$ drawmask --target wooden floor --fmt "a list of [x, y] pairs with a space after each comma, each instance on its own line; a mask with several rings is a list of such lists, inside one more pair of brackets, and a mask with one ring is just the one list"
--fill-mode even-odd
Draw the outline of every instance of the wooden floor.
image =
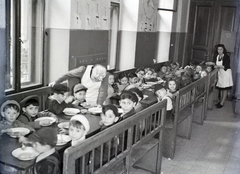
[[[163, 157], [162, 168], [162, 174], [240, 174], [240, 116], [236, 116], [233, 114], [232, 103], [231, 101], [226, 101], [224, 107], [220, 109], [213, 108], [213, 110], [208, 110], [207, 114], [207, 118], [202, 125], [193, 124], [193, 129], [192, 133], [191, 140], [183, 139], [179, 137], [177, 139], [177, 144], [175, 156], [173, 160], [169, 160]], [[140, 166], [145, 165], [151, 168], [152, 164], [151, 160], [154, 155], [154, 151], [148, 155], [140, 162]], [[134, 169], [130, 172], [133, 174], [147, 174], [150, 173], [139, 169]]]

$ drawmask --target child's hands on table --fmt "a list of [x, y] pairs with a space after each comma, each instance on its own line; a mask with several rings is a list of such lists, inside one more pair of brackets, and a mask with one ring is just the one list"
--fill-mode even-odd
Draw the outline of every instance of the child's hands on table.
[[68, 96], [65, 100], [66, 103], [69, 103], [73, 101], [74, 97], [72, 96]]
[[69, 130], [62, 128], [60, 128], [59, 133], [61, 134], [65, 134], [65, 135], [69, 134]]

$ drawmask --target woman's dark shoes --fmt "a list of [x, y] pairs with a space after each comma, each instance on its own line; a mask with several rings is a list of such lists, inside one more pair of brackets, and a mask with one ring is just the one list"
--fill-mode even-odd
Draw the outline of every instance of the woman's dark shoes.
[[219, 101], [218, 103], [214, 105], [217, 107], [220, 105], [220, 102]]
[[222, 108], [224, 106], [219, 103], [219, 104], [215, 106], [218, 108]]

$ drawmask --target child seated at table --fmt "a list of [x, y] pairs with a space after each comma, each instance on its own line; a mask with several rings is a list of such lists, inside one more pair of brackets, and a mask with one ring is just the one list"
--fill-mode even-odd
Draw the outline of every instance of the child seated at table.
[[174, 73], [179, 69], [179, 63], [177, 62], [173, 62], [170, 64], [171, 68], [171, 72]]
[[60, 84], [56, 84], [52, 87], [53, 95], [49, 97], [47, 103], [48, 103], [48, 107], [49, 111], [57, 115], [62, 113], [65, 108], [73, 101], [73, 96], [68, 96], [68, 94], [70, 90], [66, 85]]
[[31, 131], [36, 131], [33, 128], [23, 123], [18, 120], [16, 120], [19, 115], [20, 111], [20, 106], [18, 102], [14, 100], [6, 100], [1, 106], [1, 114], [4, 120], [0, 121], [0, 135], [7, 132], [11, 133], [10, 128], [21, 127], [27, 128]]
[[28, 136], [28, 141], [32, 142], [34, 150], [39, 153], [38, 157], [35, 160], [33, 167], [29, 169], [29, 173], [46, 174], [60, 174], [61, 172], [61, 162], [60, 157], [58, 153], [55, 149], [55, 148], [57, 141], [57, 128], [49, 127], [42, 127], [42, 128], [33, 133]]
[[88, 120], [85, 116], [81, 115], [75, 115], [70, 119], [69, 126], [69, 130], [68, 130], [64, 128], [60, 130], [60, 133], [65, 134], [69, 134], [69, 137], [70, 135], [72, 141], [71, 144], [72, 146], [76, 146], [83, 142], [85, 139], [87, 134], [90, 129], [90, 125]]
[[[101, 127], [100, 130], [101, 131], [117, 123], [119, 116], [118, 110], [116, 106], [109, 104], [111, 105], [106, 105], [102, 107], [101, 121], [99, 123]], [[112, 139], [109, 145], [109, 143], [104, 143], [103, 148], [103, 159], [102, 161], [104, 165], [107, 162], [108, 158], [109, 155], [110, 157], [110, 159], [114, 156], [116, 147], [119, 143], [119, 139], [117, 136], [113, 138]], [[101, 151], [101, 147], [99, 145], [99, 147], [95, 149], [94, 167], [96, 171], [100, 166]]]
[[168, 121], [172, 120], [172, 113], [173, 107], [171, 98], [168, 95], [166, 89], [161, 86], [163, 85], [156, 85], [155, 88], [155, 93], [157, 97], [159, 102], [163, 100], [167, 100], [167, 106], [166, 111], [167, 109], [166, 116], [166, 121]]
[[32, 98], [25, 101], [22, 101], [23, 105], [22, 106], [23, 113], [19, 116], [17, 120], [18, 120], [27, 125], [30, 126], [35, 129], [40, 128], [41, 128], [41, 126], [49, 125], [51, 124], [50, 120], [46, 120], [34, 121], [38, 118], [43, 117], [51, 117], [55, 118], [58, 123], [58, 119], [55, 114], [51, 113], [52, 112], [45, 111], [39, 112], [39, 101], [36, 99]]
[[194, 70], [193, 77], [193, 81], [195, 81], [201, 78], [201, 73], [202, 69], [201, 65], [196, 65], [195, 72]]
[[85, 103], [86, 101], [86, 94], [87, 88], [83, 85], [79, 83], [80, 84], [76, 84], [73, 88], [73, 95], [75, 100], [72, 102], [72, 104], [78, 106], [82, 106], [81, 104]]
[[104, 105], [102, 108], [101, 119], [99, 123], [101, 127], [100, 130], [102, 130], [106, 129], [106, 128], [111, 126], [116, 123], [119, 119], [119, 117], [118, 108], [114, 105], [110, 104], [108, 105]]
[[144, 75], [145, 82], [149, 82], [147, 81], [153, 82], [157, 81], [157, 78], [153, 78], [153, 74], [155, 73], [154, 69], [150, 68], [145, 68], [145, 77]]
[[209, 64], [211, 65], [207, 65], [206, 64], [205, 69], [208, 73], [212, 72], [214, 68], [213, 65]]
[[182, 76], [182, 78], [180, 82], [180, 88], [182, 88], [186, 86], [192, 82], [192, 79], [190, 75], [189, 77], [189, 75], [186, 71]]
[[118, 93], [119, 89], [118, 91], [118, 86], [115, 82], [115, 79], [113, 74], [109, 73], [108, 88], [108, 97], [106, 98], [111, 98], [109, 97], [114, 96]]
[[142, 82], [143, 84], [144, 82], [144, 77], [145, 73], [144, 68], [138, 68], [135, 72], [135, 73], [137, 76]]
[[132, 72], [128, 74], [129, 82], [129, 84], [136, 84], [138, 80], [138, 78], [137, 74], [136, 74]]
[[130, 91], [123, 91], [121, 95], [120, 96], [120, 102], [119, 102], [121, 107], [123, 111], [123, 112], [120, 116], [119, 121], [120, 121], [127, 118], [136, 113], [135, 108], [136, 104], [138, 103], [138, 99], [136, 95], [137, 94], [135, 94]]
[[202, 78], [208, 75], [208, 72], [206, 70], [202, 70], [204, 71], [201, 71], [200, 77]]
[[175, 93], [177, 92], [178, 88], [176, 80], [172, 79], [169, 79], [167, 82], [167, 87], [166, 85], [167, 89], [167, 93], [169, 97], [173, 98]]
[[137, 88], [133, 88], [129, 89], [129, 91], [134, 93], [134, 95], [135, 93], [138, 99], [138, 101], [135, 107], [134, 107], [136, 111], [136, 112], [140, 111], [144, 109], [144, 107], [141, 102], [142, 99], [143, 101], [143, 92], [141, 91]]
[[118, 77], [118, 83], [117, 83], [119, 91], [117, 92], [121, 93], [126, 86], [129, 85], [128, 77], [126, 73], [125, 72], [121, 72]]
[[164, 79], [167, 71], [167, 66], [166, 65], [162, 65], [160, 69], [160, 71], [159, 71], [157, 76], [163, 79]]
[[118, 104], [119, 97], [118, 94], [118, 86], [115, 82], [114, 75], [110, 73], [109, 72], [108, 81], [108, 95], [105, 101], [104, 100], [104, 105], [113, 104]]

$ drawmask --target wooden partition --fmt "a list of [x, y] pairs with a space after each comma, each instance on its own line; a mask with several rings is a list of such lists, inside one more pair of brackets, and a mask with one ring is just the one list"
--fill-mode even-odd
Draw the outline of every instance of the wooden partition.
[[[65, 150], [64, 154], [63, 169], [63, 174], [88, 173], [117, 173], [117, 171], [122, 169], [129, 174], [130, 170], [130, 167], [139, 159], [152, 148], [157, 146], [156, 168], [153, 172], [159, 174], [161, 170], [162, 150], [162, 137], [164, 129], [166, 112], [166, 101], [164, 101], [153, 105], [114, 125], [85, 140], [83, 143], [76, 147], [71, 147]], [[118, 139], [115, 144], [116, 145], [111, 146], [114, 139]], [[153, 138], [156, 134], [160, 134], [158, 139]], [[107, 144], [109, 148], [106, 152], [104, 150]], [[100, 160], [99, 165], [96, 165], [96, 161]], [[97, 154], [97, 148], [99, 153]], [[111, 153], [112, 149], [114, 151]], [[104, 160], [104, 156], [106, 157]]]
[[194, 105], [193, 122], [199, 124], [201, 124], [202, 125], [206, 116], [206, 104], [208, 89], [209, 84], [208, 83], [209, 76], [205, 76], [207, 77], [202, 78], [199, 80], [195, 82], [195, 100]]
[[173, 159], [174, 157], [175, 150], [176, 146], [176, 137], [178, 136], [189, 139], [191, 138], [193, 120], [202, 125], [205, 117], [206, 100], [207, 96], [207, 91], [209, 84], [209, 76], [206, 77], [202, 78], [182, 88], [177, 92], [176, 96], [173, 100], [175, 103], [174, 121], [172, 122], [166, 123], [166, 126], [164, 134], [164, 143], [163, 156], [167, 158]]
[[207, 109], [208, 109], [212, 110], [213, 106], [213, 103], [216, 97], [215, 96], [217, 92], [216, 91], [216, 87], [218, 71], [217, 69], [216, 69], [212, 71], [208, 77], [208, 85], [209, 83], [207, 94], [207, 101], [206, 106], [207, 104]]

